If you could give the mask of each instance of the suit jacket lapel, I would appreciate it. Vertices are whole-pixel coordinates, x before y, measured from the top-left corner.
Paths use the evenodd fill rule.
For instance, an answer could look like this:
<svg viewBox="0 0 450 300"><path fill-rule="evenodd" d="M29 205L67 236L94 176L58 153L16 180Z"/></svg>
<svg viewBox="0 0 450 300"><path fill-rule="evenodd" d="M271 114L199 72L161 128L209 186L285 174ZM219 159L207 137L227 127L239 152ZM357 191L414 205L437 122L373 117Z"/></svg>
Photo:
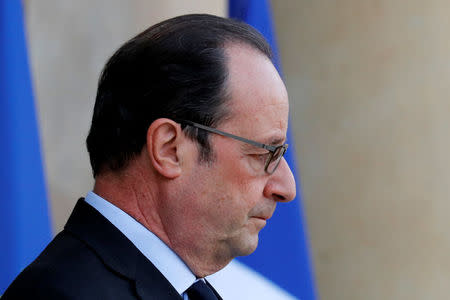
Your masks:
<svg viewBox="0 0 450 300"><path fill-rule="evenodd" d="M218 299L219 300L223 300L221 297L211 284L205 279L206 284L210 287L213 292Z"/></svg>
<svg viewBox="0 0 450 300"><path fill-rule="evenodd" d="M148 259L141 255L138 259L136 270L136 290L141 299L153 299L157 300L162 299L176 299L181 300L182 298L175 289L160 272L156 268ZM151 272L147 271L150 269L154 270Z"/></svg>
<svg viewBox="0 0 450 300"><path fill-rule="evenodd" d="M181 297L175 289L159 271L122 233L95 209L85 202L84 199L79 199L65 227L65 229L87 244L93 251L97 253L100 259L115 272L135 281L136 289L139 296L143 299L181 299Z"/></svg>

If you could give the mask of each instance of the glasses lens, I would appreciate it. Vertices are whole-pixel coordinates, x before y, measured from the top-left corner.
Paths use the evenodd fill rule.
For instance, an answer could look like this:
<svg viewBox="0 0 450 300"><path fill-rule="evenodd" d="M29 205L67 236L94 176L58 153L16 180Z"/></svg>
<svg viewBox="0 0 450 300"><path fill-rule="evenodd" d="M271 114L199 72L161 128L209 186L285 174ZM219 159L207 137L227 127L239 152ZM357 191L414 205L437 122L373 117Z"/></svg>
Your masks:
<svg viewBox="0 0 450 300"><path fill-rule="evenodd" d="M268 174L272 174L277 168L281 160L287 149L288 145L286 143L285 145L279 146L271 156L270 156L268 161L266 165L266 171Z"/></svg>

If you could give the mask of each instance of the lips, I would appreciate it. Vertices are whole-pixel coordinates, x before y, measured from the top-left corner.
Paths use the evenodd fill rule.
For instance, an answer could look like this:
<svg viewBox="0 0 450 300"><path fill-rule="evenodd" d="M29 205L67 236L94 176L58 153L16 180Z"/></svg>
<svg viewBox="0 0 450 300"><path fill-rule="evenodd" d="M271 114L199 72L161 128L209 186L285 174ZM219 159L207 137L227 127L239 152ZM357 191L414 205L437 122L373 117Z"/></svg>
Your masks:
<svg viewBox="0 0 450 300"><path fill-rule="evenodd" d="M269 212L271 213L263 214L259 214L252 217L256 218L261 219L266 221L272 217L273 212Z"/></svg>
<svg viewBox="0 0 450 300"><path fill-rule="evenodd" d="M275 210L276 206L276 203L275 205L260 207L254 210L250 216L254 218L260 219L266 221L271 218Z"/></svg>

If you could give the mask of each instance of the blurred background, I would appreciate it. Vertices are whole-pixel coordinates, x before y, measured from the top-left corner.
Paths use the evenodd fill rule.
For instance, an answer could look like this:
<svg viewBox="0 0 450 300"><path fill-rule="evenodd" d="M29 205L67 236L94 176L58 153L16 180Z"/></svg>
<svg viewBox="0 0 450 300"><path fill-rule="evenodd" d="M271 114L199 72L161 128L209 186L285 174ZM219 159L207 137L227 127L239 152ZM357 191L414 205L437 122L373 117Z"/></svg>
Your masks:
<svg viewBox="0 0 450 300"><path fill-rule="evenodd" d="M448 200L450 176L450 143L448 139L450 103L447 98L450 91L450 3L443 0L340 0L286 0L272 2L274 16L285 80L291 100L291 128L295 136L303 202L308 226L313 265L320 299L365 299L449 299L450 285L446 284L450 275L450 204ZM25 1L28 44L46 173L55 233L61 230L76 201L92 188L93 181L85 145L95 98L98 77L105 62L123 42L154 23L179 14L202 12L226 16L226 0L181 1L169 0L123 1L119 0L39 1Z"/></svg>

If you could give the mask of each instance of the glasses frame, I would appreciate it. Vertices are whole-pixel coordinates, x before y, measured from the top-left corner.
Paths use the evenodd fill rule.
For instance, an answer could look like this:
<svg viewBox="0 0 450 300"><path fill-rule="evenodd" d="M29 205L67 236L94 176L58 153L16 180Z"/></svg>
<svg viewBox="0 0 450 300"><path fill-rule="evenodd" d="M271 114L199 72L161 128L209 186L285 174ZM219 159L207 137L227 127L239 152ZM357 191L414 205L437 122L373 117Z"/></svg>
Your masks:
<svg viewBox="0 0 450 300"><path fill-rule="evenodd" d="M260 148L270 151L270 154L265 164L264 171L269 174L273 174L276 169L277 169L280 162L282 158L286 152L288 147L287 143L277 146L264 144L238 136L229 133L210 127L194 122L188 120L184 120L176 119L177 122L183 124L195 127L213 133L234 139L254 146ZM272 171L269 171L268 168L274 156L278 151L281 151L278 157L279 157Z"/></svg>

